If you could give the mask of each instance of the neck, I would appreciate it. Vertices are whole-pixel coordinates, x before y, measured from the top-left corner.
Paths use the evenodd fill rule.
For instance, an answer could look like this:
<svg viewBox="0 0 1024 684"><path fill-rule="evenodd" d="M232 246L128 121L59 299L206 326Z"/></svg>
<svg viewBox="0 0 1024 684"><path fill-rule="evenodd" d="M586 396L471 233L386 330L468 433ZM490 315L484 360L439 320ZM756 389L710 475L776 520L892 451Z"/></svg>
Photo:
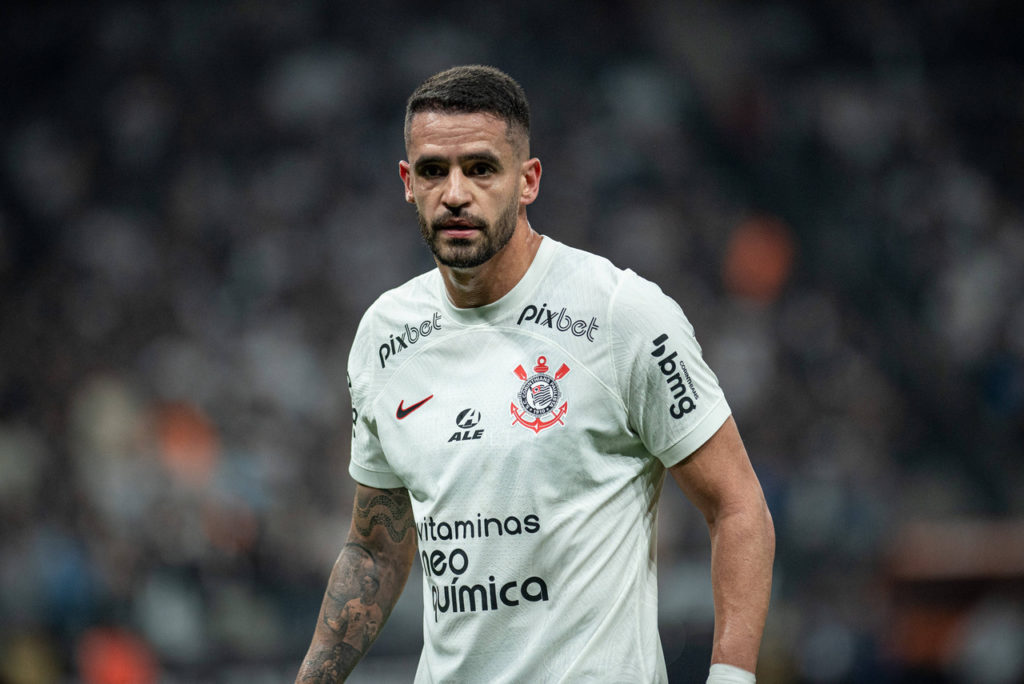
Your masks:
<svg viewBox="0 0 1024 684"><path fill-rule="evenodd" d="M473 268L453 268L438 264L450 300L457 308L473 308L493 303L509 292L524 276L539 249L542 237L531 228L525 218L521 218L511 239L501 250L485 263Z"/></svg>

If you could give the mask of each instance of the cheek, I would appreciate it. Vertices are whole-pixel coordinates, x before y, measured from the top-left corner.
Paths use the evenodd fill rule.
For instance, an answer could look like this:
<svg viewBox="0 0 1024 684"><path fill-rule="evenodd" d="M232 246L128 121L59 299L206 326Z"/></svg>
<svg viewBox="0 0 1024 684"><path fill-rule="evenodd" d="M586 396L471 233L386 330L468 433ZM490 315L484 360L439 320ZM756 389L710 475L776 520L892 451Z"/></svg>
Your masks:
<svg viewBox="0 0 1024 684"><path fill-rule="evenodd" d="M430 199L431 195L429 191L424 191L422 188L417 190L406 190L406 199L408 203L415 204L421 211L431 204Z"/></svg>
<svg viewBox="0 0 1024 684"><path fill-rule="evenodd" d="M513 204L518 205L525 193L525 186L519 182L514 182L506 195L507 201L506 205L511 205Z"/></svg>
<svg viewBox="0 0 1024 684"><path fill-rule="evenodd" d="M488 194L490 204L496 208L502 208L512 201L518 200L521 188L518 183L512 181L504 183L497 187L493 187Z"/></svg>

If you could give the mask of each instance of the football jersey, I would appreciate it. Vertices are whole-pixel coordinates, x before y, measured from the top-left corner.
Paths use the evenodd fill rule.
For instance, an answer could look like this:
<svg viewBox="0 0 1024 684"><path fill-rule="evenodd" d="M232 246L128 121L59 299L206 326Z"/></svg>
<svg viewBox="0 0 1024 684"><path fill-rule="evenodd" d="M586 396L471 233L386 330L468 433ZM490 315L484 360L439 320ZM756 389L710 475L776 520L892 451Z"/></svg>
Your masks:
<svg viewBox="0 0 1024 684"><path fill-rule="evenodd" d="M416 682L665 682L667 677L657 626L656 509L666 467L679 462L710 438L729 416L729 408L680 307L652 283L602 258L544 237L524 278L499 301L473 309L454 308L436 268L381 296L366 313L355 336L349 366L354 422L350 473L359 483L378 488L408 488L415 517L424 596L424 642Z"/></svg>

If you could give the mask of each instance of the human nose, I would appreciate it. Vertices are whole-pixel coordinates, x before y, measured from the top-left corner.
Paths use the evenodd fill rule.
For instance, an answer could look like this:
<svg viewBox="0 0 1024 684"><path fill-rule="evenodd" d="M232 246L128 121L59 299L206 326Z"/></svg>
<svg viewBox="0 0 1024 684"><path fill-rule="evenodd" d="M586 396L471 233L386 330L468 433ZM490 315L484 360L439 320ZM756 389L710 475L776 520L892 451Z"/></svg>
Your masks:
<svg viewBox="0 0 1024 684"><path fill-rule="evenodd" d="M448 173L442 197L442 203L451 210L464 206L470 202L468 182L460 169L454 168Z"/></svg>

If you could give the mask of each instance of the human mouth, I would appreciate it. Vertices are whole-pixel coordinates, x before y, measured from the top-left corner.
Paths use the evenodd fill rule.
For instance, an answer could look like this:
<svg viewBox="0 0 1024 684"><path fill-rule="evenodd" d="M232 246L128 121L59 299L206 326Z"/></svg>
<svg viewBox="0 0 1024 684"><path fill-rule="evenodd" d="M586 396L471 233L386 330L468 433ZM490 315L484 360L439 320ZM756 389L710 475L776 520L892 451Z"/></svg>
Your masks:
<svg viewBox="0 0 1024 684"><path fill-rule="evenodd" d="M435 229L450 238L469 238L481 230L481 227L467 220L449 220L435 227Z"/></svg>
<svg viewBox="0 0 1024 684"><path fill-rule="evenodd" d="M441 231L445 236L452 238L469 238L479 231L475 228L444 227Z"/></svg>

